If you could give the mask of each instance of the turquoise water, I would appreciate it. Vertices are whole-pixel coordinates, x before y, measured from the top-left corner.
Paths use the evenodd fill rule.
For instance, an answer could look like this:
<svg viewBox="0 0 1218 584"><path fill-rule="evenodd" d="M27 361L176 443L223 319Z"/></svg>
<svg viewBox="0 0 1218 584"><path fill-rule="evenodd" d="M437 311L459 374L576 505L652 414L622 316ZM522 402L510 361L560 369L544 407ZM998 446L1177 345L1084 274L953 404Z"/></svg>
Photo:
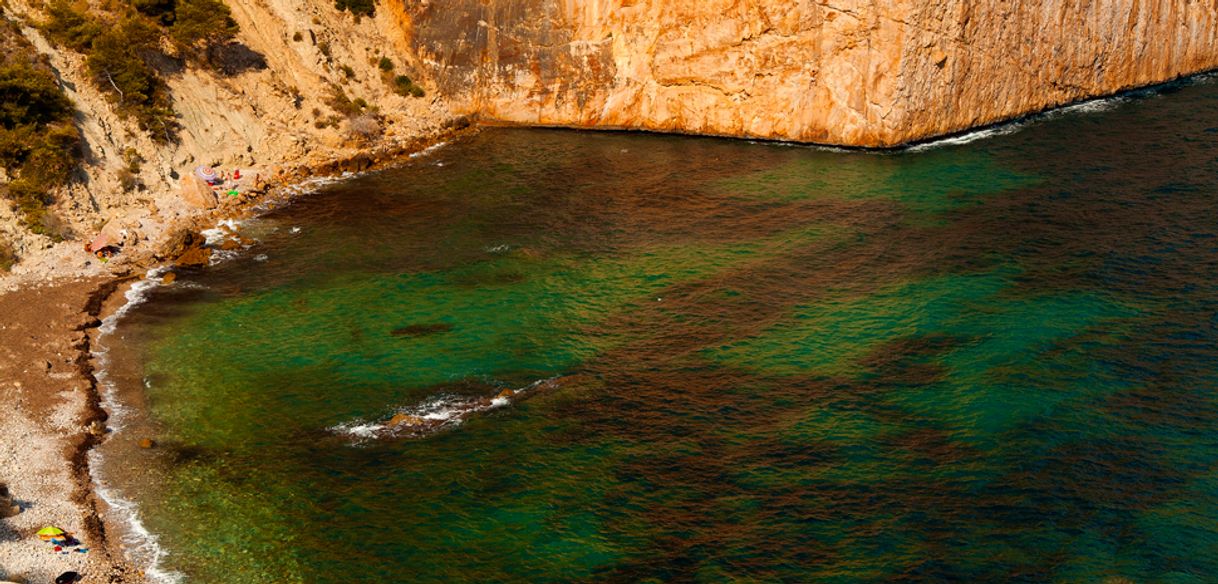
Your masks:
<svg viewBox="0 0 1218 584"><path fill-rule="evenodd" d="M1218 86L1203 80L1030 122L1016 133L965 144L894 154L843 152L700 138L492 129L399 168L334 185L245 227L259 242L238 259L180 277L123 320L114 374L148 417L128 441L150 433L162 447L124 455L147 469L120 479L170 553L165 565L198 582L786 581L1206 582L1218 572L1218 354L1218 216ZM468 411L419 431L394 431L383 424L397 412L419 415L464 405ZM525 389L505 404L489 401L504 388Z"/></svg>

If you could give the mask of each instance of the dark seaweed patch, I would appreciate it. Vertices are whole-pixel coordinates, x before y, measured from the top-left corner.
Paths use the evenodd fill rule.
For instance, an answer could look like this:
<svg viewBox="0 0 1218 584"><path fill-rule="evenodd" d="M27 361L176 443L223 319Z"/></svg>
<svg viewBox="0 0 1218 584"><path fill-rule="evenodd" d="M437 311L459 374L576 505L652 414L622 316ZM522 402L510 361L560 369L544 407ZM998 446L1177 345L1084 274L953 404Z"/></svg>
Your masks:
<svg viewBox="0 0 1218 584"><path fill-rule="evenodd" d="M414 338L434 335L449 332L454 328L451 324L443 323L431 323L427 324L414 324L401 327L392 330L390 334L395 337Z"/></svg>

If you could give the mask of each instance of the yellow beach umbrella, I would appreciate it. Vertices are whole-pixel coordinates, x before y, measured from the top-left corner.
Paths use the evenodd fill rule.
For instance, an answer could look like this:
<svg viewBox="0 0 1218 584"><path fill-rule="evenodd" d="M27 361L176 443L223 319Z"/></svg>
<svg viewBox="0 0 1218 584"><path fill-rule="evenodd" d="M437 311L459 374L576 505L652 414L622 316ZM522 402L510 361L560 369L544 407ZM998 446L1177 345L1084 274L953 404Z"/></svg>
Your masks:
<svg viewBox="0 0 1218 584"><path fill-rule="evenodd" d="M49 540L66 534L63 530L52 526L47 526L37 532L38 536L43 540Z"/></svg>

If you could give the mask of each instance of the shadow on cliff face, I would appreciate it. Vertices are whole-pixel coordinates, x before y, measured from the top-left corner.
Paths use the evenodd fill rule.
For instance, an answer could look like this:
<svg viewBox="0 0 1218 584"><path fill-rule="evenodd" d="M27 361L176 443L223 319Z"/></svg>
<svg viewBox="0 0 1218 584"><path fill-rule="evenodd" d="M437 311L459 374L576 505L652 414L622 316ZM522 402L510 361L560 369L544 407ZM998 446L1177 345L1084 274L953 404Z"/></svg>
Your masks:
<svg viewBox="0 0 1218 584"><path fill-rule="evenodd" d="M217 70L226 77L236 76L246 72L265 70L268 66L264 55L239 42L231 42L218 46L212 50L210 57Z"/></svg>

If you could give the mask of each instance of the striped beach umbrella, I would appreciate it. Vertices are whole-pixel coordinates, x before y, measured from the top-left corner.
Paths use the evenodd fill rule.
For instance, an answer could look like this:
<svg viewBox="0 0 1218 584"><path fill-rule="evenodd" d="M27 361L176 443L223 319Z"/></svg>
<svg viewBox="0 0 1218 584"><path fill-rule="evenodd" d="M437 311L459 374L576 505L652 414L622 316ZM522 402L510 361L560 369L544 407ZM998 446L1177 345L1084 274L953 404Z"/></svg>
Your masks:
<svg viewBox="0 0 1218 584"><path fill-rule="evenodd" d="M212 182L216 180L218 176L216 172L211 166L202 165L195 168L195 174L201 179L208 182Z"/></svg>
<svg viewBox="0 0 1218 584"><path fill-rule="evenodd" d="M53 539L61 536L65 534L63 530L53 526L47 526L36 532L40 539L47 540Z"/></svg>

